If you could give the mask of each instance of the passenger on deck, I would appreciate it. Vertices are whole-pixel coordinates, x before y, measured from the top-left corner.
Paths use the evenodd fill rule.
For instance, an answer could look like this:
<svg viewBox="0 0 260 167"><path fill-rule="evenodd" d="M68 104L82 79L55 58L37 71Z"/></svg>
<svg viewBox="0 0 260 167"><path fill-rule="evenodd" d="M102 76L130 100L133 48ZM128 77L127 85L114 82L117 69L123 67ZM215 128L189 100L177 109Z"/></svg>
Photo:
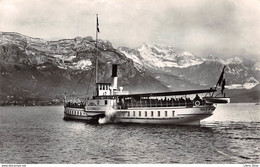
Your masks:
<svg viewBox="0 0 260 167"><path fill-rule="evenodd" d="M186 98L186 103L187 107L192 107L193 106L192 102L190 98Z"/></svg>
<svg viewBox="0 0 260 167"><path fill-rule="evenodd" d="M179 101L180 101L180 105L183 106L185 105L185 100L181 97Z"/></svg>
<svg viewBox="0 0 260 167"><path fill-rule="evenodd" d="M200 101L201 100L199 96L198 95L197 93L196 96L194 99L194 101L199 100Z"/></svg>

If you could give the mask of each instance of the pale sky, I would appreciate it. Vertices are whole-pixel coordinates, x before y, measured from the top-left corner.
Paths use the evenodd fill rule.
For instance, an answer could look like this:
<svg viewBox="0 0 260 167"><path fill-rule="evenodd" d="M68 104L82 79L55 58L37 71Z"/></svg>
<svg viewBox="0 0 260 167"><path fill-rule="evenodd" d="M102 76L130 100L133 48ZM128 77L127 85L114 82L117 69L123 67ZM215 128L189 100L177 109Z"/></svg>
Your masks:
<svg viewBox="0 0 260 167"><path fill-rule="evenodd" d="M49 40L90 36L95 37L96 25L96 14L99 14L99 25L100 30L99 37L104 40L109 40L115 48L122 46L133 48L140 46L143 42L164 44L185 50L199 56L207 56L210 54L221 57L242 56L249 56L260 59L260 0L0 0L0 31L9 32L16 32L33 37L37 37Z"/></svg>

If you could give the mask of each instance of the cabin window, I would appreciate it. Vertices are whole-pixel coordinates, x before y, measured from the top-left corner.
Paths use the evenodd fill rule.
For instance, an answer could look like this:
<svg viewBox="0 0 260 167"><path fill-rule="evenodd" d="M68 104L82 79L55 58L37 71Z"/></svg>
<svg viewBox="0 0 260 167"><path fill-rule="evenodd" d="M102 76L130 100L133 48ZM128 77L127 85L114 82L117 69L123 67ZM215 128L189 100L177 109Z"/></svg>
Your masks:
<svg viewBox="0 0 260 167"><path fill-rule="evenodd" d="M165 111L165 117L167 117L167 111Z"/></svg>
<svg viewBox="0 0 260 167"><path fill-rule="evenodd" d="M151 111L151 117L153 117L153 111Z"/></svg>
<svg viewBox="0 0 260 167"><path fill-rule="evenodd" d="M172 115L174 118L175 112L175 111L172 111Z"/></svg>
<svg viewBox="0 0 260 167"><path fill-rule="evenodd" d="M107 105L107 100L105 100L105 105Z"/></svg>
<svg viewBox="0 0 260 167"><path fill-rule="evenodd" d="M130 116L130 112L128 110L128 118Z"/></svg>
<svg viewBox="0 0 260 167"><path fill-rule="evenodd" d="M160 117L160 111L158 111L158 117Z"/></svg>
<svg viewBox="0 0 260 167"><path fill-rule="evenodd" d="M135 116L135 111L133 111L133 116Z"/></svg>
<svg viewBox="0 0 260 167"><path fill-rule="evenodd" d="M139 111L139 115L141 118L141 111Z"/></svg>
<svg viewBox="0 0 260 167"><path fill-rule="evenodd" d="M145 117L147 117L147 111L145 111Z"/></svg>
<svg viewBox="0 0 260 167"><path fill-rule="evenodd" d="M99 99L97 102L97 105L99 105Z"/></svg>

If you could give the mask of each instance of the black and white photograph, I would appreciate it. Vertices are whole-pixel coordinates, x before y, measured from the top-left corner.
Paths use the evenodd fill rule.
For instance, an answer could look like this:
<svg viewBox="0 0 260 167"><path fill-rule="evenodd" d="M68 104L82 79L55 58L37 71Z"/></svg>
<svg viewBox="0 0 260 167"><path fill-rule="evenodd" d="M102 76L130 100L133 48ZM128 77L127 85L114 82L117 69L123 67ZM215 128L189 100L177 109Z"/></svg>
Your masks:
<svg viewBox="0 0 260 167"><path fill-rule="evenodd" d="M259 167L260 163L260 40L260 0L0 0L0 167L24 167L34 165L54 165L69 166L102 164L107 165L115 164L122 165L132 164L145 165L165 165L176 166L184 164L188 166L207 165L227 166L237 165L243 167Z"/></svg>

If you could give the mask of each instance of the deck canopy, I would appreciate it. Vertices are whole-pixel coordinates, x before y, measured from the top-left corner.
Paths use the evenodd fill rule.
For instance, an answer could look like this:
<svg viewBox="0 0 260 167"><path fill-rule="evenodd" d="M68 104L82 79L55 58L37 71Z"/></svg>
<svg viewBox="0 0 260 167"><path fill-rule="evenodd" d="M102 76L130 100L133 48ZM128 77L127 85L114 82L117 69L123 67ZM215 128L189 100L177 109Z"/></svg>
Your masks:
<svg viewBox="0 0 260 167"><path fill-rule="evenodd" d="M127 97L132 97L136 96L143 97L153 97L164 96L168 96L185 95L196 94L207 93L211 93L216 91L216 89L204 89L200 90L192 90L182 91L166 92L150 93L133 94L121 95L102 96L94 97L97 98L101 98L122 97L126 98Z"/></svg>

